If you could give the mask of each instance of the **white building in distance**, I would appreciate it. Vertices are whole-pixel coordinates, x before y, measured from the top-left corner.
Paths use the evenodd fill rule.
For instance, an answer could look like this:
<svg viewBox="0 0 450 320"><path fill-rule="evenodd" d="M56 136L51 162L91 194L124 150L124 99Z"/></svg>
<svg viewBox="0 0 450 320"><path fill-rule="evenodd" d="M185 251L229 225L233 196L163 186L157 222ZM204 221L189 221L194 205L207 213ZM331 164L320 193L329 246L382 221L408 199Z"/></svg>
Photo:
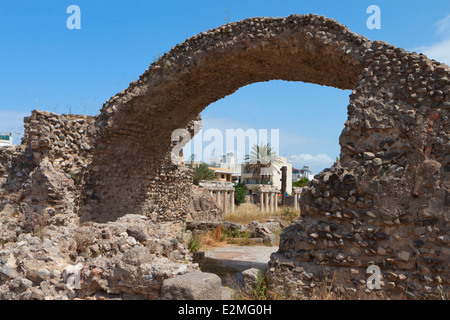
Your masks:
<svg viewBox="0 0 450 320"><path fill-rule="evenodd" d="M269 184L274 186L278 189L281 190L282 167L287 167L286 174L286 193L291 195L292 191L292 164L287 162L286 157L278 157L280 164L273 164L272 173L267 181L262 181L261 177L256 177L253 172L247 172L246 163L242 163L242 167L241 182L245 183L248 189L252 193L257 193L258 188L263 184Z"/></svg>
<svg viewBox="0 0 450 320"><path fill-rule="evenodd" d="M12 144L12 134L1 134L0 132L0 147L7 146L11 146Z"/></svg>
<svg viewBox="0 0 450 320"><path fill-rule="evenodd" d="M215 168L220 169L225 169L226 171L230 171L232 174L232 181L239 181L241 177L242 168L242 164L237 164L237 159L232 152L230 152L225 155L218 156L211 158L211 162L208 165Z"/></svg>
<svg viewBox="0 0 450 320"><path fill-rule="evenodd" d="M292 178L293 182L295 182L301 179L306 178L310 181L314 179L314 176L310 170L308 166L305 166L301 169L297 169L293 168L292 171Z"/></svg>

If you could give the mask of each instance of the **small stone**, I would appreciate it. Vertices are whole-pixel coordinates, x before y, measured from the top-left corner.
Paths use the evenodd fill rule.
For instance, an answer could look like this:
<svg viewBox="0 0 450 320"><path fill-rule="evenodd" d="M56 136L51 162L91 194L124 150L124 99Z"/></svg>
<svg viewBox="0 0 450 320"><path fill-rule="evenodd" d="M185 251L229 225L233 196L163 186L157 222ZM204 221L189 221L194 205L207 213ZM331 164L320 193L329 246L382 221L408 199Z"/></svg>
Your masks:
<svg viewBox="0 0 450 320"><path fill-rule="evenodd" d="M132 225L127 228L127 231L126 231L129 236L134 238L138 241L143 241L147 240L147 234L145 230L142 226L136 225Z"/></svg>
<svg viewBox="0 0 450 320"><path fill-rule="evenodd" d="M413 243L415 247L422 247L423 245L423 241L422 241L418 239L416 240L414 240Z"/></svg>
<svg viewBox="0 0 450 320"><path fill-rule="evenodd" d="M405 261L409 261L410 257L410 253L405 251L403 251L399 253L398 256L400 258Z"/></svg>
<svg viewBox="0 0 450 320"><path fill-rule="evenodd" d="M381 166L382 164L382 159L378 158L374 158L376 159L373 159L372 164L375 166Z"/></svg>
<svg viewBox="0 0 450 320"><path fill-rule="evenodd" d="M134 247L137 243L135 238L131 237L128 237L126 241L127 243L130 247Z"/></svg>
<svg viewBox="0 0 450 320"><path fill-rule="evenodd" d="M261 273L261 270L260 270L256 268L252 268L244 271L242 273L243 280L244 290L249 291L253 289L255 289L256 286Z"/></svg>
<svg viewBox="0 0 450 320"><path fill-rule="evenodd" d="M375 154L371 152L364 152L363 156L364 160L373 160L375 158Z"/></svg>
<svg viewBox="0 0 450 320"><path fill-rule="evenodd" d="M389 289L394 289L396 286L395 282L389 282L388 281L387 286Z"/></svg>
<svg viewBox="0 0 450 320"><path fill-rule="evenodd" d="M11 268L10 268L6 265L4 265L4 266L0 268L0 275L2 274L8 277L10 277L12 274L12 272Z"/></svg>
<svg viewBox="0 0 450 320"><path fill-rule="evenodd" d="M393 237L394 239L398 241L402 241L402 238L399 234L395 233L394 232Z"/></svg>
<svg viewBox="0 0 450 320"><path fill-rule="evenodd" d="M407 299L411 300L415 300L416 299L416 295L411 292L407 291L406 290Z"/></svg>
<svg viewBox="0 0 450 320"><path fill-rule="evenodd" d="M367 216L374 218L378 217L373 213L370 211L368 211L366 212Z"/></svg>
<svg viewBox="0 0 450 320"><path fill-rule="evenodd" d="M38 270L36 274L39 278L43 280L47 280L51 275L50 271L44 268L42 268Z"/></svg>
<svg viewBox="0 0 450 320"><path fill-rule="evenodd" d="M299 267L299 266L295 268L295 272L302 273L300 272L304 272L304 268L303 267Z"/></svg>
<svg viewBox="0 0 450 320"><path fill-rule="evenodd" d="M344 254L340 253L339 252L336 256L336 260L339 261L343 261L345 258Z"/></svg>
<svg viewBox="0 0 450 320"><path fill-rule="evenodd" d="M180 253L179 251L174 251L171 253L174 259L177 260L184 260L184 259Z"/></svg>
<svg viewBox="0 0 450 320"><path fill-rule="evenodd" d="M424 286L424 288L425 292L430 293L433 291L431 287L429 286Z"/></svg>

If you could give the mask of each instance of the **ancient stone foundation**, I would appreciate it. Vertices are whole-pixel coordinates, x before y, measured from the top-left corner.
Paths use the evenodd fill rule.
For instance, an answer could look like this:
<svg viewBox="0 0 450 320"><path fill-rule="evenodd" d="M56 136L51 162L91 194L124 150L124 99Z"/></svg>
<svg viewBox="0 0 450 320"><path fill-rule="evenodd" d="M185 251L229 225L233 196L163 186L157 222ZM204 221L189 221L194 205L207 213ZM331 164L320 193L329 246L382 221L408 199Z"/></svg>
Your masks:
<svg viewBox="0 0 450 320"><path fill-rule="evenodd" d="M294 15L284 18L251 18L201 33L174 47L146 70L130 87L108 100L97 117L61 116L35 110L25 121L26 131L22 146L0 149L1 198L0 211L9 213L5 239L15 240L23 232L33 230L39 234L39 228L63 226L70 228L76 220L100 227L128 220L130 216L140 216L150 225L180 224L189 211L192 171L171 161L179 137L172 136L176 128L193 132L192 121L210 104L251 83L276 79L307 82L352 90L348 107L348 118L340 139L341 151L339 163L317 175L309 187L303 189L300 201L301 218L282 233L279 251L271 257L269 273L272 289L285 297L311 297L323 281L329 281L333 294L351 298L414 298L439 299L448 295L449 263L450 147L449 134L450 98L450 68L423 55L409 52L381 41L371 41L331 19L314 15ZM147 283L150 293L141 288L133 289L147 271L138 266L141 262L151 269L149 255L140 248L128 256L119 249L112 272L106 259L93 260L86 279L92 292L112 286L114 293L136 294L155 299L164 273L159 268L157 281ZM381 289L372 290L367 287L367 268L371 265L379 266L382 276ZM116 234L124 240L134 244L122 231ZM122 272L126 274L124 283L114 276ZM16 284L18 289L31 284L25 281ZM12 253L3 253L10 259Z"/></svg>

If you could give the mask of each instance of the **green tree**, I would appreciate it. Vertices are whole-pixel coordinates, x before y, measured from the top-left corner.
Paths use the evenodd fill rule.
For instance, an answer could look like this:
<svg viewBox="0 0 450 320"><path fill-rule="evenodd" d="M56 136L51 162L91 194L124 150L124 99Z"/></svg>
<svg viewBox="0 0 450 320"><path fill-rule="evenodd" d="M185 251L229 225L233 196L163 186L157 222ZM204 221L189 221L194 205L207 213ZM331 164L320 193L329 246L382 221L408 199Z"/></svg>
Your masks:
<svg viewBox="0 0 450 320"><path fill-rule="evenodd" d="M215 173L213 170L209 169L209 166L205 163L203 163L194 169L193 182L193 184L198 185L200 179L201 180L214 180L215 178Z"/></svg>
<svg viewBox="0 0 450 320"><path fill-rule="evenodd" d="M308 178L302 178L297 181L293 182L292 186L295 187L303 187L309 185L310 180L309 182Z"/></svg>
<svg viewBox="0 0 450 320"><path fill-rule="evenodd" d="M236 183L234 187L235 191L235 204L238 205L239 205L245 202L245 197L247 193L247 189L246 184L238 182L240 183Z"/></svg>
<svg viewBox="0 0 450 320"><path fill-rule="evenodd" d="M253 178L260 179L261 184L268 183L272 174L272 170L277 170L275 166L281 163L280 159L272 149L270 144L266 144L264 145L254 145L250 154L245 156L244 161L248 161L245 167L246 171L253 174Z"/></svg>

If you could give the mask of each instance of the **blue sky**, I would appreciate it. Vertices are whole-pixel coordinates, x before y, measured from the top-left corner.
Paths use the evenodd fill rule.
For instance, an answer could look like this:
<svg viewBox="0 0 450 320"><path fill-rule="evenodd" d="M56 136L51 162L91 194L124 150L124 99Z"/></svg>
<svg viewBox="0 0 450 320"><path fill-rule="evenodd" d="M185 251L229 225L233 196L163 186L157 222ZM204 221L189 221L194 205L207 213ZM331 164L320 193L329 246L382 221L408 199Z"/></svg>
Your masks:
<svg viewBox="0 0 450 320"><path fill-rule="evenodd" d="M408 50L422 52L437 60L450 64L450 0L412 1L351 0L337 1L263 1L245 0L235 1L189 0L177 1L73 0L69 1L59 0L22 1L0 0L0 132L23 132L22 119L35 108L60 113L81 113L93 115L98 113L104 101L124 89L142 73L158 55L168 51L173 46L198 33L225 24L228 15L230 22L258 16L280 17L295 14L315 13L333 18L349 27L353 31L374 40L383 40ZM202 113L204 128L233 129L263 128L280 130L280 154L292 159L294 166L310 165L315 173L331 164L339 154L338 138L346 120L349 91L296 82L271 81L267 83L258 83L242 88L232 95L211 105ZM381 8L381 30L369 30L365 24L370 15L366 13L367 7L374 4ZM70 15L65 11L72 4L81 8L81 30L69 30L65 24Z"/></svg>

